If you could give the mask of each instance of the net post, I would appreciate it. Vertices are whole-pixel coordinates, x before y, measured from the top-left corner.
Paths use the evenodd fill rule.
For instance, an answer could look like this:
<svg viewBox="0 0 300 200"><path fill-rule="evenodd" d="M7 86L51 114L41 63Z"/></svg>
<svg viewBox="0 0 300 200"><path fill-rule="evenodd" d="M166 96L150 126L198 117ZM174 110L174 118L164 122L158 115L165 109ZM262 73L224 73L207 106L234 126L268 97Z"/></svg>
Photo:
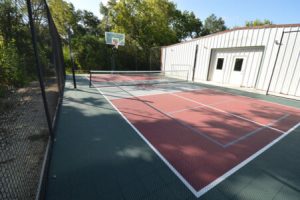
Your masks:
<svg viewBox="0 0 300 200"><path fill-rule="evenodd" d="M166 78L166 74L165 70L162 71L161 69L161 72L160 72L164 78L165 76Z"/></svg>
<svg viewBox="0 0 300 200"><path fill-rule="evenodd" d="M189 75L190 71L188 70L187 71L187 75L186 80L188 83Z"/></svg>
<svg viewBox="0 0 300 200"><path fill-rule="evenodd" d="M90 69L89 74L90 77L89 82L89 88L91 88L92 84L92 74Z"/></svg>

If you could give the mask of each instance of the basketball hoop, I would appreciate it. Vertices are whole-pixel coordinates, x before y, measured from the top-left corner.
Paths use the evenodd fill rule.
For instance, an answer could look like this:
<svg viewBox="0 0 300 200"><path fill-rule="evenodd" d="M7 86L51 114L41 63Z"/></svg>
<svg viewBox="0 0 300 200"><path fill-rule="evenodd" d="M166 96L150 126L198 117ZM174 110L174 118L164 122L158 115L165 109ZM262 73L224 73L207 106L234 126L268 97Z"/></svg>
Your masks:
<svg viewBox="0 0 300 200"><path fill-rule="evenodd" d="M112 66L112 70L113 72L116 68L116 63L115 58L117 55L119 45L120 46L125 46L125 34L119 33L109 32L105 32L105 40L106 44L114 46L112 48L111 60Z"/></svg>
<svg viewBox="0 0 300 200"><path fill-rule="evenodd" d="M119 44L118 40L113 40L112 43L114 47L112 48L118 49Z"/></svg>

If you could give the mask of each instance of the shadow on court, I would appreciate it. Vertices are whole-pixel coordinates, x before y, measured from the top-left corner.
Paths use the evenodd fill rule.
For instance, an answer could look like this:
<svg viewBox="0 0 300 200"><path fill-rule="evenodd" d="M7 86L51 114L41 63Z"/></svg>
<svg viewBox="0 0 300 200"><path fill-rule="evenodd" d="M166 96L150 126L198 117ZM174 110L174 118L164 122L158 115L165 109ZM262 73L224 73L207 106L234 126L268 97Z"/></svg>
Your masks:
<svg viewBox="0 0 300 200"><path fill-rule="evenodd" d="M46 200L93 199L140 200L161 199L197 199L165 164L135 132L95 88L88 88L88 80L78 79L78 90L73 89L68 79L60 112L56 133L56 141L54 145L50 165L46 196ZM300 157L300 129L298 128L274 146L201 197L198 199L299 199L300 195ZM211 124L218 123L210 120ZM174 145L174 150L179 151L176 147ZM262 110L262 115L267 115Z"/></svg>

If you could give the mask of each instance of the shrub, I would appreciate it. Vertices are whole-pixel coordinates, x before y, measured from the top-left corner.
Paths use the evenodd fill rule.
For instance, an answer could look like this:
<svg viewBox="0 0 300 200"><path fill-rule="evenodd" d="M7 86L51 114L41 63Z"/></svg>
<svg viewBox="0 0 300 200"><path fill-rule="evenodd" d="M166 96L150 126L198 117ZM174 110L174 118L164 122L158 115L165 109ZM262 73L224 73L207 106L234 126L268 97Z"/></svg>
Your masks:
<svg viewBox="0 0 300 200"><path fill-rule="evenodd" d="M14 41L13 41L3 45L5 44L0 44L0 85L5 86L5 85L10 86L20 87L24 85L27 81L26 75L24 73L24 63L22 57L20 56L19 55Z"/></svg>

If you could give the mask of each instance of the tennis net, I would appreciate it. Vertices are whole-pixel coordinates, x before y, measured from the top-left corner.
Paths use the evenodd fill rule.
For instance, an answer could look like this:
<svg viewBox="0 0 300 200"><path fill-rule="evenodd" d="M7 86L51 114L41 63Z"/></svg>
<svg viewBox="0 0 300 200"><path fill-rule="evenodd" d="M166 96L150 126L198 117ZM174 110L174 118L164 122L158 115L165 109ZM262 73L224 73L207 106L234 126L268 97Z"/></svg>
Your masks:
<svg viewBox="0 0 300 200"><path fill-rule="evenodd" d="M89 74L90 87L93 86L102 87L109 86L107 87L118 86L125 86L138 85L155 84L167 83L184 82L188 82L189 71L187 70L160 71L105 71L91 70Z"/></svg>

